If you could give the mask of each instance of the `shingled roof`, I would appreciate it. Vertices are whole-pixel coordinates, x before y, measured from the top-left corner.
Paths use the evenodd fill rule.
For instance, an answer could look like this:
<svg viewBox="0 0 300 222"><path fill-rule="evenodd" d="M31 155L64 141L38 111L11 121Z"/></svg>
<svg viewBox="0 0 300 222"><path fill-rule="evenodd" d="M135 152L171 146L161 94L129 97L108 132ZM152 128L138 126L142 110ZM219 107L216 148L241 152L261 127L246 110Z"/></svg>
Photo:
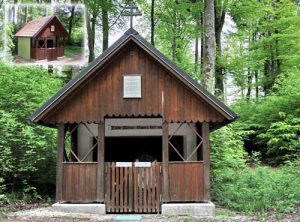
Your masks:
<svg viewBox="0 0 300 222"><path fill-rule="evenodd" d="M197 81L192 78L185 72L161 53L152 45L139 35L137 31L132 28L126 31L124 35L122 36L112 45L97 58L84 69L82 70L80 74L75 77L71 80L60 90L51 98L44 104L33 114L29 118L30 121L34 123L40 123L39 120L64 98L69 95L69 93L76 89L80 84L82 82L90 76L93 70L97 69L105 63L109 57L113 56L116 53L129 41L133 41L148 52L152 57L166 68L171 72L180 80L190 88L197 94L207 102L215 107L225 116L227 120L223 123L218 126L213 127L216 128L225 125L230 122L238 118L238 115L222 102L200 85Z"/></svg>
<svg viewBox="0 0 300 222"><path fill-rule="evenodd" d="M50 16L48 16L37 19L29 22L18 31L15 35L15 37L36 37L53 19L57 19L59 22L60 23L59 19L54 15ZM62 25L64 31L67 33L67 32Z"/></svg>

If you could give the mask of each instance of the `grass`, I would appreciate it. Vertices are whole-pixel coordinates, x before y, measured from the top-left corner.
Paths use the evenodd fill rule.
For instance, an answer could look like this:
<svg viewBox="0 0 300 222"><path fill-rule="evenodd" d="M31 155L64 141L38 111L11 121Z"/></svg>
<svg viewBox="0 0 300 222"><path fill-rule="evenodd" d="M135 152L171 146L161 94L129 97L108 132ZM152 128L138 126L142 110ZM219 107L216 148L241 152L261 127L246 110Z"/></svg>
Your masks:
<svg viewBox="0 0 300 222"><path fill-rule="evenodd" d="M277 213L291 213L295 211L295 207L300 203L300 191L299 187L300 181L300 173L299 166L287 166L275 169L261 166L259 166L255 169L247 168L239 171L230 169L229 168L220 170L216 173L214 171L214 179L212 185L212 194L215 202L222 206L236 211L243 212L247 214L264 215L269 211L273 211Z"/></svg>
<svg viewBox="0 0 300 222"><path fill-rule="evenodd" d="M73 57L77 55L83 55L83 48L81 47L76 46L72 46L66 45L65 48L65 56L68 57Z"/></svg>
<svg viewBox="0 0 300 222"><path fill-rule="evenodd" d="M216 209L215 216L218 217L230 217L235 215L235 213L227 209Z"/></svg>

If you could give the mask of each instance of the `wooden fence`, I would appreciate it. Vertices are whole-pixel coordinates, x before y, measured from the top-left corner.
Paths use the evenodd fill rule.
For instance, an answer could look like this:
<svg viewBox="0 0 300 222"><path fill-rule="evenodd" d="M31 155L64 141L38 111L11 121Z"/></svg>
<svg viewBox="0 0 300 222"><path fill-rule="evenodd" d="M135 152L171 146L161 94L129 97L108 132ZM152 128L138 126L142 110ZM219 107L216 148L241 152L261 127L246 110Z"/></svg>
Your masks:
<svg viewBox="0 0 300 222"><path fill-rule="evenodd" d="M116 167L116 163L105 163L105 200L107 212L116 213L122 212L127 213L133 212L144 213L157 213L161 211L162 175L160 162L153 162L150 167ZM203 201L204 197L203 168L203 162L169 162L169 186L170 202L196 202ZM87 203L97 201L97 163L63 163L63 190L62 195L63 201L78 203Z"/></svg>
<svg viewBox="0 0 300 222"><path fill-rule="evenodd" d="M106 178L106 187L105 191L107 212L119 213L120 212L128 213L130 212L151 213L156 213L160 212L161 188L161 163L153 162L150 167L134 167L134 165L131 167L117 167L115 163L106 163Z"/></svg>

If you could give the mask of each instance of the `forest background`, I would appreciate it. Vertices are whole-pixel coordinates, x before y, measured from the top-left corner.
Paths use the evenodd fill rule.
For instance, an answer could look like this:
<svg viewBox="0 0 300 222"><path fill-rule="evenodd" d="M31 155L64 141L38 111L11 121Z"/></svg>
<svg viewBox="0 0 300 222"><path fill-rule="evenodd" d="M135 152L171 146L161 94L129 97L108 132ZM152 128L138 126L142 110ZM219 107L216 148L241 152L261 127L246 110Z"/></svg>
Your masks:
<svg viewBox="0 0 300 222"><path fill-rule="evenodd" d="M144 16L135 20L135 27L150 42L184 70L232 108L240 116L239 120L213 133L211 138L212 184L212 198L215 203L226 208L250 214L265 214L271 211L284 214L294 212L300 204L300 93L300 27L299 0L135 0ZM21 15L15 24L5 24L5 6L9 3L37 4L52 3L47 1L8 1L0 0L0 28L2 37L0 43L0 202L2 207L15 200L42 200L53 201L55 189L56 130L29 124L26 118L30 114L80 71L82 67L58 66L25 67L7 64L15 47L13 32L38 11L44 15L51 12L44 10L29 10L24 7L13 7L9 13ZM123 33L128 26L126 18L120 16L129 0L103 0L99 1L85 0L67 2L63 1L51 2L57 4L84 4L86 16L85 31L86 56L87 62L91 62L112 43L118 33ZM62 19L66 27L76 26L74 19L75 15L70 6L65 8L68 16ZM74 42L82 34L76 31L71 34L69 41Z"/></svg>

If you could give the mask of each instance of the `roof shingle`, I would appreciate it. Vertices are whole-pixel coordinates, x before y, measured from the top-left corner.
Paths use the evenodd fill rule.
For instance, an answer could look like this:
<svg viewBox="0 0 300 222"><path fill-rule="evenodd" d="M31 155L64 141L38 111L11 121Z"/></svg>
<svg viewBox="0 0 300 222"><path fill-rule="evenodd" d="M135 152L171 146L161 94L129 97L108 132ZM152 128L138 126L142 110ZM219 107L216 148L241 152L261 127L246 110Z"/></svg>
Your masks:
<svg viewBox="0 0 300 222"><path fill-rule="evenodd" d="M52 16L48 16L44 17L31 21L21 28L15 35L17 37L33 37L39 34L39 33L43 28L46 25L55 17L53 14Z"/></svg>

